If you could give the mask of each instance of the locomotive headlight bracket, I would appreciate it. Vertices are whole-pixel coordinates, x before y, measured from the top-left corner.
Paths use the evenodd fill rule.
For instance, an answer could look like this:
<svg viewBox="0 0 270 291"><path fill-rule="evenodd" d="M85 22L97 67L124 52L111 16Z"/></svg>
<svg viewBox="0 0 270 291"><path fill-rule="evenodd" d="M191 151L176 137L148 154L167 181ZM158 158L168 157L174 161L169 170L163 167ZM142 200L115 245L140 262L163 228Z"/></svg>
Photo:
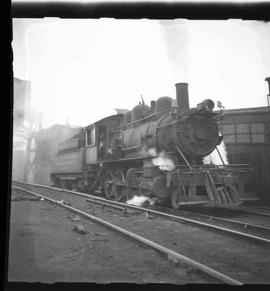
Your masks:
<svg viewBox="0 0 270 291"><path fill-rule="evenodd" d="M223 138L222 134L220 137L219 135L217 141L216 145L220 145L223 139Z"/></svg>

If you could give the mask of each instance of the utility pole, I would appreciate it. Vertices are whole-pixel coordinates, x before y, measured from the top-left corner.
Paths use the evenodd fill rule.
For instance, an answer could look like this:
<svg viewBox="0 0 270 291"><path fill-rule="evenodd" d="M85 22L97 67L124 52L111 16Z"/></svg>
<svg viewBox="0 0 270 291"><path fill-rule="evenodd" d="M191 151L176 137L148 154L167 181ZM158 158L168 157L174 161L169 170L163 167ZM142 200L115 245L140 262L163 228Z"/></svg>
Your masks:
<svg viewBox="0 0 270 291"><path fill-rule="evenodd" d="M267 104L269 108L270 104L270 77L265 78L265 81L268 82L269 92L267 95Z"/></svg>

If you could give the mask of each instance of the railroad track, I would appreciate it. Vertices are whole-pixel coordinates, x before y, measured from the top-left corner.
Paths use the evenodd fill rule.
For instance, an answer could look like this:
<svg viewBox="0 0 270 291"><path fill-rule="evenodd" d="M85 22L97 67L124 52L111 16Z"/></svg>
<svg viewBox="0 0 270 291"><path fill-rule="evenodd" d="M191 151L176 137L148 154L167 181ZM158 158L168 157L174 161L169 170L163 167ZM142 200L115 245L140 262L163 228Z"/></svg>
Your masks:
<svg viewBox="0 0 270 291"><path fill-rule="evenodd" d="M38 187L41 189L55 189L63 193L67 193L72 195L76 195L88 198L88 202L96 203L97 204L101 204L105 207L109 207L113 208L120 207L124 212L124 209L132 209L156 215L166 219L189 223L200 227L204 227L210 229L214 231L218 231L235 236L241 238L253 241L265 243L270 244L270 228L248 222L239 221L231 219L227 219L222 217L218 217L213 215L208 215L197 212L191 211L173 210L166 208L162 207L148 208L140 207L95 196L94 195L77 192L72 191L64 189L54 188L42 185L19 182L19 185ZM235 212L237 210L231 210Z"/></svg>
<svg viewBox="0 0 270 291"><path fill-rule="evenodd" d="M260 209L264 210L269 211L270 214L270 207L259 205L255 207L259 209L262 210Z"/></svg>
<svg viewBox="0 0 270 291"><path fill-rule="evenodd" d="M165 212L189 218L196 220L202 221L213 224L239 232L240 233L234 233L240 236L260 241L262 237L267 240L261 240L269 243L270 235L270 219L258 217L254 216L254 214L250 215L241 215L241 212L234 211L234 216L233 214L231 218L229 214L225 217L216 213L215 215L211 214L206 214L197 209L183 210L174 210L162 207L156 207L163 212ZM248 234L247 236L244 234Z"/></svg>
<svg viewBox="0 0 270 291"><path fill-rule="evenodd" d="M34 187L41 192L47 192L51 196L62 194L74 194L82 198L90 205L95 204L103 208L107 208L108 207L116 211L120 211L122 214L130 211L143 212L148 215L153 215L180 222L187 222L197 226L201 226L224 232L243 237L257 241L261 243L268 244L270 240L263 237L254 238L255 236L247 233L243 236L239 234L241 232L230 229L225 229L224 227L213 225L213 220L211 223L206 223L197 219L197 221L188 217L181 216L165 213L155 210L146 208L142 208L114 201L106 200L106 199L87 194L81 193L39 185L32 185L25 183L15 183L22 186L32 188ZM164 254L169 258L176 261L181 261L186 263L198 270L209 275L210 276L220 282L231 284L241 284L241 280L236 280L229 276L223 274L223 272L219 272L212 268L206 267L206 265L193 260L188 257L183 255L178 252L154 242L148 244L149 239L142 238L137 241L144 243L144 240L149 247L158 246L155 250ZM60 202L62 200L55 200L50 202L56 203L73 211L78 211L77 213L94 220L98 223L100 218L95 220L96 216L70 206ZM31 194L39 196L50 201L53 199L49 197L45 197L41 194L32 192ZM125 228L123 232L119 231L123 234L127 234L125 231L132 233ZM32 189L23 189L23 191L29 191Z"/></svg>
<svg viewBox="0 0 270 291"><path fill-rule="evenodd" d="M235 206L226 206L222 208L224 209L228 209L226 210L238 213L244 213L256 215L264 217L270 217L270 210L264 207L252 206L248 206L239 205Z"/></svg>
<svg viewBox="0 0 270 291"><path fill-rule="evenodd" d="M242 285L242 283L213 269L206 266L179 253L174 251L143 237L136 234L118 226L107 221L87 213L86 212L68 205L61 203L57 200L52 199L46 196L36 193L35 192L14 186L12 188L17 190L22 191L35 196L43 199L70 210L74 213L78 214L102 225L131 239L141 243L147 246L164 255L166 255L169 260L176 262L178 261L183 262L192 267L204 273L220 282L228 284L237 285Z"/></svg>

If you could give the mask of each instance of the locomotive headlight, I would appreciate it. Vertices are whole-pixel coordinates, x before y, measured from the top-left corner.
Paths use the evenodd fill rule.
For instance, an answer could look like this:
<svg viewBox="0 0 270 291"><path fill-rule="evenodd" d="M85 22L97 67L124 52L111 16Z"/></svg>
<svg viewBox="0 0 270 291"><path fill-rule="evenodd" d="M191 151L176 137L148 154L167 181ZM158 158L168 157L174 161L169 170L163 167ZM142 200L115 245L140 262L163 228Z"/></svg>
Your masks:
<svg viewBox="0 0 270 291"><path fill-rule="evenodd" d="M197 107L197 108L199 111L204 110L209 112L213 112L212 111L214 107L214 103L211 99L207 99L203 101L204 102L198 104Z"/></svg>

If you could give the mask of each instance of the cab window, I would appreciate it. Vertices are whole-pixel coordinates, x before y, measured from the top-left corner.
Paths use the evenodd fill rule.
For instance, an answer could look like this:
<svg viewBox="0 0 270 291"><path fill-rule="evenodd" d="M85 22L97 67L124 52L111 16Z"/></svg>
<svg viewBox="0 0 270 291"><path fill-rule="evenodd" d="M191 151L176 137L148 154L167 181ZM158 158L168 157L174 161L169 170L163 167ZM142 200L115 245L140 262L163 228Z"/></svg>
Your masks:
<svg viewBox="0 0 270 291"><path fill-rule="evenodd" d="M95 128L96 127L92 126L86 130L86 145L89 146L91 145L95 145Z"/></svg>

